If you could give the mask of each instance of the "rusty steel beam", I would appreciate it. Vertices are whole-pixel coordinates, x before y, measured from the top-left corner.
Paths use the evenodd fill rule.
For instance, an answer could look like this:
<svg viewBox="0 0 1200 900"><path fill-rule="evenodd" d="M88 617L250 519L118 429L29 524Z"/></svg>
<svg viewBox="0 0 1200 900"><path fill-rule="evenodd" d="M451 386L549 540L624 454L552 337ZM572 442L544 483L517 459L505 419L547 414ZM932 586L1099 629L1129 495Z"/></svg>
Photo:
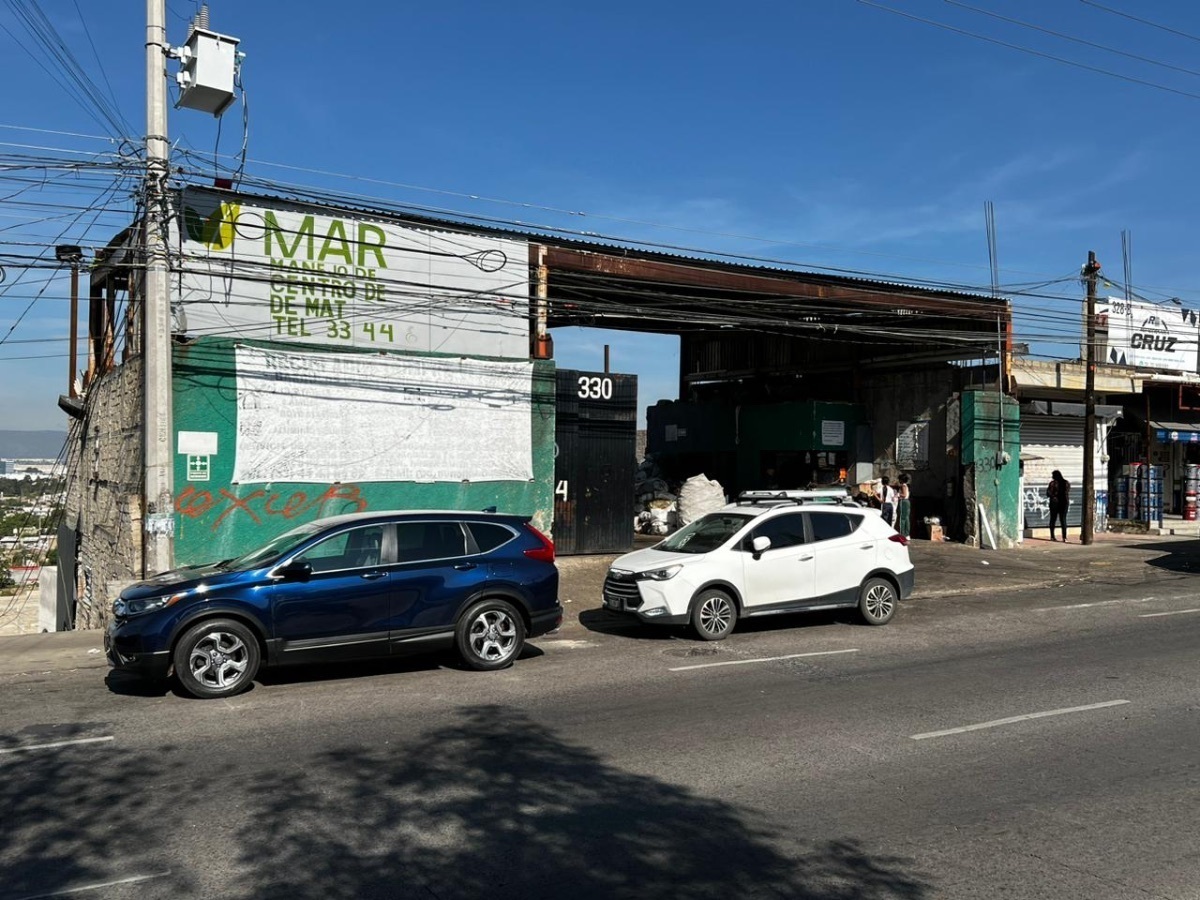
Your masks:
<svg viewBox="0 0 1200 900"><path fill-rule="evenodd" d="M846 305L872 308L907 309L994 321L997 313L1007 319L1009 311L1003 301L931 296L922 289L897 286L895 290L861 288L804 280L802 272L791 278L718 269L696 262L679 263L577 250L550 245L547 249L546 262L550 269L657 283L663 285L766 295L782 298L817 299Z"/></svg>

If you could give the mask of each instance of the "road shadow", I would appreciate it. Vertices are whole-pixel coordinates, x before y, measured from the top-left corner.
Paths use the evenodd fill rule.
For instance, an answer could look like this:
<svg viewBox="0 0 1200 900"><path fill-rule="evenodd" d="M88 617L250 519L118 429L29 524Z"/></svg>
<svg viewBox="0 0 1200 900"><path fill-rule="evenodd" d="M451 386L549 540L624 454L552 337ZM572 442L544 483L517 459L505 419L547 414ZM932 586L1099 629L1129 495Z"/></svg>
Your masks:
<svg viewBox="0 0 1200 900"><path fill-rule="evenodd" d="M188 874L169 871L177 867L160 849L162 824L171 820L179 796L170 791L146 791L147 784L166 784L178 781L176 754L170 746L148 753L116 749L104 739L112 733L105 723L84 723L76 725L32 725L17 733L0 736L0 751L0 767L0 900L55 896L75 896L81 887L108 882L134 872L154 875L153 887L170 895L191 896L195 885ZM92 890L80 896L110 896ZM189 793L184 785L179 794Z"/></svg>
<svg viewBox="0 0 1200 900"><path fill-rule="evenodd" d="M659 641L687 638L698 640L688 626L666 626L646 624L630 617L601 608L582 611L577 619L583 627L592 632L638 640ZM863 624L862 618L854 607L834 610L824 610L742 618L738 620L732 635L760 633L801 628L813 628L832 625Z"/></svg>
<svg viewBox="0 0 1200 900"><path fill-rule="evenodd" d="M466 672L476 672L463 662L462 658L455 650L438 650L365 660L341 661L313 664L265 667L256 680L265 685L282 685L312 682L339 681L411 673L436 671L442 669ZM546 656L544 651L526 642L513 664L517 665Z"/></svg>
<svg viewBox="0 0 1200 900"><path fill-rule="evenodd" d="M153 679L141 677L131 673L118 670L109 670L104 679L105 685L111 693L122 696L152 698L160 698L165 696L169 693L179 693L174 678L165 678Z"/></svg>
<svg viewBox="0 0 1200 900"><path fill-rule="evenodd" d="M266 667L262 668L252 684L238 696L253 692L258 685L272 686L352 680L444 669L467 672L474 672L455 651L446 650L374 659ZM105 685L111 693L128 697L162 698L169 694L184 700L193 701L197 699L183 689L176 678L146 679L130 673L113 670L105 676ZM546 652L527 642L515 661L516 665L544 657Z"/></svg>
<svg viewBox="0 0 1200 900"><path fill-rule="evenodd" d="M674 626L648 625L628 615L617 613L600 607L592 609L584 610L579 613L578 622L589 631L614 636L648 640L670 640L686 633L687 626Z"/></svg>
<svg viewBox="0 0 1200 900"><path fill-rule="evenodd" d="M622 900L724 900L762 897L819 900L920 900L929 896L930 886L905 858L873 855L860 842L847 838L824 840L784 854L784 837L753 813L657 779L616 768L591 751L566 742L516 709L487 705L461 710L456 723L429 731L412 744L399 740L378 748L351 747L317 754L274 773L208 786L223 796L236 796L250 813L240 842L238 898L402 898L457 900L469 898L554 898Z"/></svg>
<svg viewBox="0 0 1200 900"><path fill-rule="evenodd" d="M1123 549L1132 549L1142 551L1156 551L1162 554L1145 560L1145 565L1179 574L1193 574L1200 575L1200 540L1185 540L1174 539L1159 541L1141 541L1137 543L1121 545Z"/></svg>

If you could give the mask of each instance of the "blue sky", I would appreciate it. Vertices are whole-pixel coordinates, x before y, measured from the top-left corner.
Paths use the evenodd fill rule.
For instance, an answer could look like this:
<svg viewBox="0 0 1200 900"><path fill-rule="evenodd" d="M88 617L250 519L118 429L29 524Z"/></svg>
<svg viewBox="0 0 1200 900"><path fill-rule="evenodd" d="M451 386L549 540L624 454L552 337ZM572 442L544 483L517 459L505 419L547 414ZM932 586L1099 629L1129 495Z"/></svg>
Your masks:
<svg viewBox="0 0 1200 900"><path fill-rule="evenodd" d="M1197 73L1193 75L1068 42L940 0L880 0L883 6L1198 96L1189 97L1087 71L897 16L854 0L574 4L453 2L249 3L211 3L212 29L241 38L249 106L249 170L272 178L526 222L903 278L947 280L984 289L990 281L982 204L994 202L1003 285L1069 278L1094 248L1109 275L1121 278L1121 230L1134 234L1133 282L1146 296L1200 305L1200 278L1191 269L1200 227L1200 181L1193 175L1200 128L1200 44L1075 0L970 0L974 6ZM0 291L0 428L64 428L55 400L66 388L66 277L43 271L18 284L10 271ZM42 146L98 153L117 149L98 123L15 42L26 34L13 12L33 0L0 3L0 74L8 87L0 134L7 155ZM94 81L111 94L137 139L144 131L144 4L40 0L40 7ZM554 334L560 365L599 369L608 342L614 370L639 374L642 406L673 395L678 364L675 339L567 329ZM127 218L127 199L96 220L34 222L37 207L0 204L0 244L99 243ZM1079 285L1069 281L1051 288L1064 299L1019 300L1018 336L1050 355L1076 355ZM1200 37L1200 7L1177 0L1107 0L1102 4ZM170 136L203 156L214 151L217 125L199 112L174 111ZM169 40L181 44L195 3L169 0ZM226 114L219 151L231 155L241 148L242 109ZM275 167L271 163L343 174L358 181ZM81 206L96 186L81 183L70 197ZM0 197L16 190L0 172Z"/></svg>

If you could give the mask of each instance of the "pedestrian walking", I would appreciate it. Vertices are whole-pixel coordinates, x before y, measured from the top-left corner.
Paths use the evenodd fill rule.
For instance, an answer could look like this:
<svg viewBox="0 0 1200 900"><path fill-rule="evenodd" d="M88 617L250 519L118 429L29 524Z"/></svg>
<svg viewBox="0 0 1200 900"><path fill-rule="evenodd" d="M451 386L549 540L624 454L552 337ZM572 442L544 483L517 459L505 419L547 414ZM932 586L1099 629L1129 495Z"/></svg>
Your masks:
<svg viewBox="0 0 1200 900"><path fill-rule="evenodd" d="M890 480L888 476L883 476L880 481L879 498L882 518L889 526L893 526L895 511L896 493L896 489L890 486Z"/></svg>
<svg viewBox="0 0 1200 900"><path fill-rule="evenodd" d="M1055 534L1055 524L1057 519L1061 524L1062 538L1064 543L1067 542L1067 513L1070 500L1069 495L1070 485L1059 470L1054 470L1046 491L1049 506L1050 524L1050 536L1052 541L1056 541Z"/></svg>
<svg viewBox="0 0 1200 900"><path fill-rule="evenodd" d="M896 529L903 537L909 537L911 532L910 476L906 473L899 475L899 483L896 490L897 498L897 522Z"/></svg>

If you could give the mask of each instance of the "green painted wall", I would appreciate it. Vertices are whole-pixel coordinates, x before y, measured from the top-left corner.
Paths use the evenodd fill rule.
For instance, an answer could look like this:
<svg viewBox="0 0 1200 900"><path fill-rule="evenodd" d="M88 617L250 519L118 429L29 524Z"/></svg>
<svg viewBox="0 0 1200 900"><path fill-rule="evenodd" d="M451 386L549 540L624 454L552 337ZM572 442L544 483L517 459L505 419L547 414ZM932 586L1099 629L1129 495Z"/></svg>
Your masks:
<svg viewBox="0 0 1200 900"><path fill-rule="evenodd" d="M741 447L775 451L825 451L854 450L855 426L864 420L863 408L855 404L806 401L794 401L781 403L741 407ZM824 421L842 423L840 442L824 442L822 425Z"/></svg>
<svg viewBox="0 0 1200 900"><path fill-rule="evenodd" d="M533 524L549 534L552 525L555 436L555 367L553 361L534 361L531 427L534 478L527 482L368 482L352 484L277 483L232 485L237 424L236 379L233 340L208 338L173 347L173 431L217 432L219 453L211 459L210 481L188 481L187 456L174 454L176 534L175 559L178 566L235 556L294 526L322 516L358 511L396 509L481 509L495 505L499 511L533 516Z"/></svg>
<svg viewBox="0 0 1200 900"><path fill-rule="evenodd" d="M1011 397L992 391L963 391L961 405L962 463L973 468L974 504L968 497L968 518L978 521L980 503L999 547L1007 548L1015 545L1021 530L1019 480L1020 425L1019 403ZM1009 462L997 466L997 450L1008 452ZM980 545L987 546L986 531L980 530Z"/></svg>
<svg viewBox="0 0 1200 900"><path fill-rule="evenodd" d="M708 403L692 403L674 400L661 400L647 408L647 451L652 454L672 453L719 452L732 452L736 450L737 424L734 407Z"/></svg>

